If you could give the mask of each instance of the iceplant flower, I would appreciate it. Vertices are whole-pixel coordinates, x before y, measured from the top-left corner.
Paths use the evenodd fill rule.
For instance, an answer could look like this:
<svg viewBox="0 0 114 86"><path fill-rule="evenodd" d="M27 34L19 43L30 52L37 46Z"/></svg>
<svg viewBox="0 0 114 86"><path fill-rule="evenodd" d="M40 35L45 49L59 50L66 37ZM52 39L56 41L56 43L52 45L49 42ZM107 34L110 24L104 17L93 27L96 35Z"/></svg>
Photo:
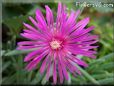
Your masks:
<svg viewBox="0 0 114 86"><path fill-rule="evenodd" d="M37 50L34 50L27 55L24 59L25 62L29 62L29 63L26 67L26 69L30 71L31 70L35 68L37 68L38 63L40 62L42 63L40 68L39 70L42 75L46 70L46 79L48 80L50 76L50 71L52 71L53 79L54 84L56 84L58 80L61 83L63 83L64 79L68 80L69 78L68 72L71 72L74 76L77 74L81 74L77 67L75 66L76 64L81 66L86 67L88 66L86 62L85 62L76 55L81 55L92 58L95 58L96 51L93 49L98 47L97 46L93 46L94 43L96 43L98 38L97 35L93 35L89 33L90 31L94 29L94 26L89 26L91 27L86 28L86 26L89 22L89 17L83 19L78 22L75 21L80 13L80 11L79 10L70 12L70 16L66 11L66 6L60 3L58 4L57 17L55 21L52 10L46 5L45 7L46 9L46 20L42 13L39 9L36 9L36 13L35 18L34 20L31 16L29 18L32 23L34 26L24 23L24 26L28 29L24 29L22 34L20 35L28 39L28 41L26 41L18 42L18 48L16 49L22 50L26 50L35 48Z"/></svg>

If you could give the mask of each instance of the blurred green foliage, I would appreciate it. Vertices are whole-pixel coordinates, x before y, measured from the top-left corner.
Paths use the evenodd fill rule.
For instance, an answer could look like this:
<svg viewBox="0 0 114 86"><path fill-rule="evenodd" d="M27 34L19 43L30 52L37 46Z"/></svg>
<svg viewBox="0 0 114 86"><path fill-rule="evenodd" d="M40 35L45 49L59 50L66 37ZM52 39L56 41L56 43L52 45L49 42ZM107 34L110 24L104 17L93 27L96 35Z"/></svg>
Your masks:
<svg viewBox="0 0 114 86"><path fill-rule="evenodd" d="M53 10L55 17L56 15L57 5L58 4L53 2L47 3L41 2L43 3L33 3L29 4L15 3L16 4L10 3L3 3L2 10L2 16L3 14L2 21L2 47L3 45L2 49L1 54L2 52L2 59L3 63L2 68L2 76L3 76L2 80L2 84L48 84L52 83L52 78L51 76L49 81L46 81L45 77L45 73L44 75L40 75L38 70L34 70L30 72L26 71L24 68L26 65L27 64L23 62L23 59L26 53L29 52L30 52L30 50L26 51L19 51L15 50L16 48L16 43L19 41L25 40L19 34L22 30L24 28L22 23L25 22L29 22L28 19L28 17L29 15L34 16L35 14L35 9L39 7L45 16L45 10L44 6L47 5ZM81 9L82 13L79 17L78 20L82 19L85 17L90 16L91 20L88 26L91 25L97 26L96 27L93 32L93 34L95 34L99 35L99 42L96 44L99 45L97 57L96 59L90 59L86 57L82 57L87 63L88 61L89 67L84 69L83 69L79 67L79 68L83 74L82 76L77 76L76 78L71 74L69 73L70 78L69 80L64 82L64 84L80 84L78 85L87 84L113 84L114 80L114 73L113 75L114 69L114 63L113 65L114 59L114 55L113 50L114 44L113 40L114 40L113 34L114 28L114 10L111 10L114 8L95 8L91 7L87 8L77 7L75 6L75 2L70 2L72 3L64 3L67 5L68 9L68 11L71 9L75 10L80 9ZM39 63L38 67L38 69L40 65Z"/></svg>

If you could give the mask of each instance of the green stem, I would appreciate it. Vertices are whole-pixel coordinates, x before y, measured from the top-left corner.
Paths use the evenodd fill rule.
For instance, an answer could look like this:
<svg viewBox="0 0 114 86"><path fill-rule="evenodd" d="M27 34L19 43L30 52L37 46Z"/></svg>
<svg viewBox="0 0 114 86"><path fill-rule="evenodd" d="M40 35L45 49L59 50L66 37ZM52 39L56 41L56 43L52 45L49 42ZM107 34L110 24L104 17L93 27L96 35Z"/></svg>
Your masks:
<svg viewBox="0 0 114 86"><path fill-rule="evenodd" d="M98 81L97 81L90 75L88 74L90 73L88 73L80 67L77 65L76 64L77 67L85 76L87 78L93 83L99 85L100 85Z"/></svg>

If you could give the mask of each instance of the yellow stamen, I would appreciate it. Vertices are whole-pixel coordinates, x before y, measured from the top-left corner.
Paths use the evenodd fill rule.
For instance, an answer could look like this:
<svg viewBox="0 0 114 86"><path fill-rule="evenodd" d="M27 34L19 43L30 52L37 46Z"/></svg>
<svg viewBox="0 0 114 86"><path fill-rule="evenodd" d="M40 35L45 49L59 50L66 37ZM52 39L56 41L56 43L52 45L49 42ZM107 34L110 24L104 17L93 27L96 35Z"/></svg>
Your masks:
<svg viewBox="0 0 114 86"><path fill-rule="evenodd" d="M57 49L61 47L60 44L62 44L58 41L53 41L49 43L51 44L50 45L52 49Z"/></svg>

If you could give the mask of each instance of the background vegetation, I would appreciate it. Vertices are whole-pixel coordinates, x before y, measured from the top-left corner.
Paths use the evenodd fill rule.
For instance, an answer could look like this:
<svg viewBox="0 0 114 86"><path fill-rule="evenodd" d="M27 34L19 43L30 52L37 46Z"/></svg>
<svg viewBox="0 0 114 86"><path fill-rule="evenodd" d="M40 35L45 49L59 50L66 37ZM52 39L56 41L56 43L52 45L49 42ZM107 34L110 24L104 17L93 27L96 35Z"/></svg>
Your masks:
<svg viewBox="0 0 114 86"><path fill-rule="evenodd" d="M1 50L2 56L2 79L0 82L2 82L2 84L48 84L52 83L52 78L51 76L49 81L46 81L45 77L45 73L44 75L40 75L38 69L33 71L29 72L24 69L26 65L23 61L24 56L30 51L18 51L16 50L17 42L24 40L26 40L20 36L20 31L21 33L24 28L22 23L25 22L31 23L28 21L28 17L29 15L34 16L35 14L35 9L37 8L41 9L41 10L45 16L45 5L49 5L49 7L53 10L54 14L56 17L57 3L53 2L48 3L44 2L41 3L32 3L28 4L18 3L12 4L14 3L3 3L2 6L2 52ZM78 19L78 21L88 16L89 16L91 20L88 26L93 25L97 27L91 33L99 35L99 42L96 44L100 46L99 47L97 50L98 51L97 58L95 59L90 59L85 57L81 57L89 64L89 67L87 68L83 68L79 67L83 75L81 76L77 76L77 78L76 78L71 74L69 73L70 78L69 80L64 82L64 84L80 84L78 85L87 84L113 84L114 80L114 73L113 75L114 69L114 55L113 50L114 44L113 40L114 40L113 34L114 28L114 8L106 7L97 8L95 7L87 7L85 8L78 6L75 5L75 2L72 2L68 3L64 3L67 5L68 9L69 12L71 10L69 9L78 10L76 9L81 9L82 12ZM38 68L40 65L39 63ZM110 2L105 2L108 3Z"/></svg>

